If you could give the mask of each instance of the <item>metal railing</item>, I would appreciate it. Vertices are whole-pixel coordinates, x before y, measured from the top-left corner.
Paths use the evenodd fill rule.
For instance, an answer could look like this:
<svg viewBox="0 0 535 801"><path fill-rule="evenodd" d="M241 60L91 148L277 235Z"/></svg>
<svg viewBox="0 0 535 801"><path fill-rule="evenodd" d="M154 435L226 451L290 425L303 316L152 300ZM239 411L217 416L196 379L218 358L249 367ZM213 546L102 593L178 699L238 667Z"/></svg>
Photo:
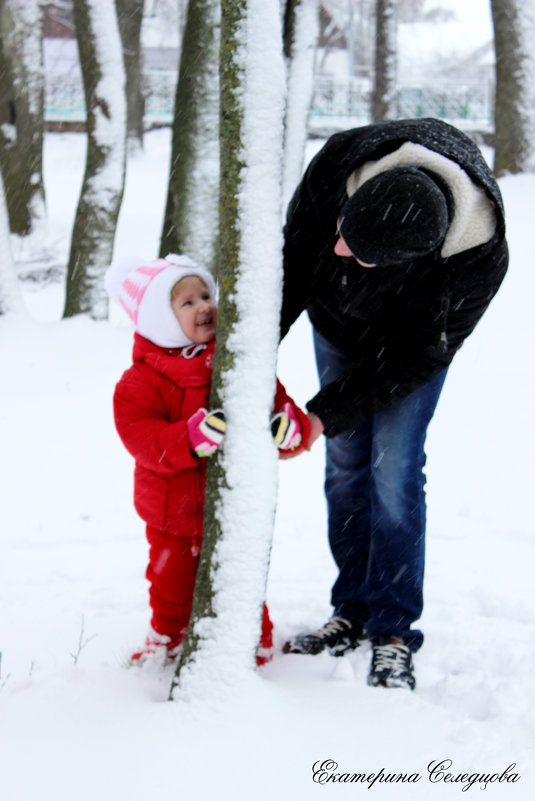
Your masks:
<svg viewBox="0 0 535 801"><path fill-rule="evenodd" d="M490 127L493 117L493 86L484 84L464 85L459 84L434 87L400 87L397 97L397 111L399 117L420 117L433 116L485 127ZM343 81L321 76L316 79L311 114L311 125L317 125L334 118L362 122L370 121L370 88L354 79ZM85 102L83 88L80 80L63 76L47 76L45 98L45 120L85 121ZM176 74L163 72L145 73L145 116L148 121L172 122L176 87Z"/></svg>
<svg viewBox="0 0 535 801"><path fill-rule="evenodd" d="M82 83L80 78L71 76L52 75L46 77L45 90L45 120L54 121L74 121L81 122L85 121L86 115L85 97ZM165 72L158 73L145 73L144 78L145 113L146 119L172 122L174 108L176 85L176 74Z"/></svg>
<svg viewBox="0 0 535 801"><path fill-rule="evenodd" d="M489 84L453 84L434 87L400 87L397 93L397 117L404 118L438 117L444 119L462 121L479 125L490 126L493 119L493 85ZM315 89L311 113L311 118L350 118L358 120L369 120L370 110L370 87L355 80L340 81L325 77L318 77L315 82Z"/></svg>

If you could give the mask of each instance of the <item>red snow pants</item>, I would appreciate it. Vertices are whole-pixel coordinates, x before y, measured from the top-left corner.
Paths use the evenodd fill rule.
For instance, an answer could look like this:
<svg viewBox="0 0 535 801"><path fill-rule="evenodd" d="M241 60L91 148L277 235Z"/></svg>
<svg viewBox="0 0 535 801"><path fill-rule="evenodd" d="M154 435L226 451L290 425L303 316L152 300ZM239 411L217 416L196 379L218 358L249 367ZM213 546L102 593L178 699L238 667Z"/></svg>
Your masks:
<svg viewBox="0 0 535 801"><path fill-rule="evenodd" d="M158 634L170 637L171 645L178 645L184 640L191 612L196 577L199 561L201 544L198 538L169 534L147 525L146 532L149 545L149 561L146 576L150 584L149 595L152 614L151 625ZM273 643L272 633L273 627L266 604L264 604L260 642L259 647L261 651L257 658L257 663L262 664L269 659L268 653L272 651Z"/></svg>

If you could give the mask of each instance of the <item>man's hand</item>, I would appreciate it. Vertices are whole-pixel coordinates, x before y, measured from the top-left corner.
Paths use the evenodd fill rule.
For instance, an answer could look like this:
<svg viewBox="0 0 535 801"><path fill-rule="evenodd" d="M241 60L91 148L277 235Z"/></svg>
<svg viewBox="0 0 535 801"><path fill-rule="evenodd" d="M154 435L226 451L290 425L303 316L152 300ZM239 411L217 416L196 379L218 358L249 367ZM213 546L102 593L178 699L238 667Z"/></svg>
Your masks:
<svg viewBox="0 0 535 801"><path fill-rule="evenodd" d="M324 430L324 426L322 422L318 416L313 413L306 413L310 423L310 433L305 449L310 452L312 446L316 440L320 437Z"/></svg>

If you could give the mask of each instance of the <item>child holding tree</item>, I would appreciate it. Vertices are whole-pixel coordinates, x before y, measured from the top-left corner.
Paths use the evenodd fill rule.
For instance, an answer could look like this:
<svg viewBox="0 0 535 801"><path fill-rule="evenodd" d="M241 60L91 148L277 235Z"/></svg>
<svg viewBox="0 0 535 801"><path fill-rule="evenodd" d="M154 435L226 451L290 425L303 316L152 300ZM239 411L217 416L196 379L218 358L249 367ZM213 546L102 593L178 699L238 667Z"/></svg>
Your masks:
<svg viewBox="0 0 535 801"><path fill-rule="evenodd" d="M130 657L131 664L141 663L153 655L161 655L166 662L177 657L189 622L202 539L206 457L214 453L224 440L226 425L222 410L208 411L217 320L216 290L212 276L188 257L173 255L147 263L119 262L111 265L105 278L109 295L121 304L135 325L133 363L117 384L114 396L115 423L123 443L135 460L135 509L145 522L149 549L149 562L146 574L150 587L151 624L144 646ZM277 381L272 432L280 451L305 449L309 429L308 420ZM267 662L272 652L272 624L265 605L256 664Z"/></svg>

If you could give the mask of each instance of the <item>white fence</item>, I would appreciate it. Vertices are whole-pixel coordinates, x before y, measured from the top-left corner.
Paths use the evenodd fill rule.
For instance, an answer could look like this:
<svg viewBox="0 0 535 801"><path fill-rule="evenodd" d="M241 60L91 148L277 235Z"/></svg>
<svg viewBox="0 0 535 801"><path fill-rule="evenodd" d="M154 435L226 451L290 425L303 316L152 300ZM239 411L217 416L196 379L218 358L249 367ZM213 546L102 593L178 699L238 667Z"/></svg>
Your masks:
<svg viewBox="0 0 535 801"><path fill-rule="evenodd" d="M494 94L493 85L487 84L446 85L434 87L400 87L397 93L397 117L405 118L437 117L463 124L467 127L479 127L483 129L490 129L493 123L493 102ZM348 119L360 122L370 121L370 88L355 80L339 81L326 77L318 77L315 82L315 90L311 113L311 126L328 122L329 118Z"/></svg>
<svg viewBox="0 0 535 801"><path fill-rule="evenodd" d="M84 122L86 118L85 96L81 80L75 76L55 75L47 75L45 87L45 120L53 122ZM172 123L175 98L176 84L176 74L162 71L151 73L146 73L144 77L145 111L146 124L153 124L158 121L167 124Z"/></svg>
<svg viewBox="0 0 535 801"><path fill-rule="evenodd" d="M493 114L493 85L454 85L434 87L400 87L397 99L398 117L422 117L433 116L448 120L466 127L476 127L485 130L492 128ZM347 126L351 124L363 124L370 120L370 89L355 80L342 81L321 76L316 79L310 122L311 129ZM68 121L84 122L86 113L83 89L80 80L63 76L46 76L45 119L53 122ZM168 124L172 122L176 87L176 74L163 71L155 71L145 74L145 114L147 125L157 123Z"/></svg>

